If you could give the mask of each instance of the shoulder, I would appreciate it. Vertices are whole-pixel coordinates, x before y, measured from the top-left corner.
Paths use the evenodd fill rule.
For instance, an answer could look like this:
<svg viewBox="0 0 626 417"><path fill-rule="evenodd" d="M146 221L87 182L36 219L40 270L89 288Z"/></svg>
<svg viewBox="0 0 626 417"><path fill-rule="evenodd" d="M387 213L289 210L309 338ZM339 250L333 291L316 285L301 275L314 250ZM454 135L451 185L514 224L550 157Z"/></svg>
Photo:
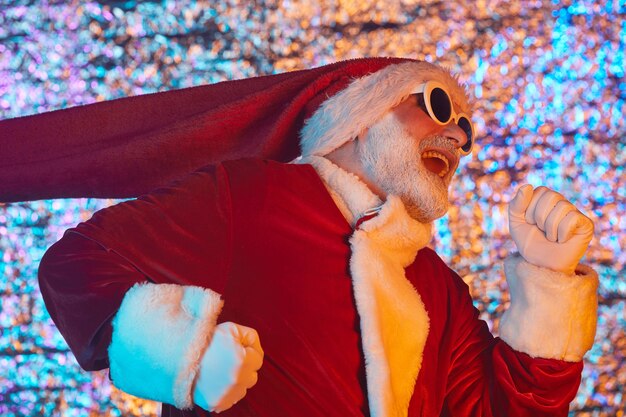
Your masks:
<svg viewBox="0 0 626 417"><path fill-rule="evenodd" d="M425 268L430 271L444 273L448 274L448 273L452 272L448 266L431 247L423 247L417 254L413 266L417 266L420 268Z"/></svg>
<svg viewBox="0 0 626 417"><path fill-rule="evenodd" d="M231 188L231 192L235 195L251 197L256 199L264 197L278 198L291 196L293 198L298 197L305 200L311 198L317 199L322 195L327 194L326 190L320 177L311 165L305 164L282 163L277 161L257 159L241 159L222 162L218 168L224 171Z"/></svg>
<svg viewBox="0 0 626 417"><path fill-rule="evenodd" d="M249 159L241 159L220 163L221 168L225 171L227 178L231 203L234 211L245 214L245 222L249 223L262 218L266 224L268 219L278 215L283 219L289 216L300 219L308 216L314 218L321 216L340 221L345 221L328 192L322 180L313 167L308 164L283 163L271 160Z"/></svg>
<svg viewBox="0 0 626 417"><path fill-rule="evenodd" d="M231 179L235 181L243 181L247 182L252 181L287 181L295 179L309 179L312 177L318 177L312 166L304 164L299 164L285 163L269 160L250 158L232 160L221 162L217 168L223 168Z"/></svg>

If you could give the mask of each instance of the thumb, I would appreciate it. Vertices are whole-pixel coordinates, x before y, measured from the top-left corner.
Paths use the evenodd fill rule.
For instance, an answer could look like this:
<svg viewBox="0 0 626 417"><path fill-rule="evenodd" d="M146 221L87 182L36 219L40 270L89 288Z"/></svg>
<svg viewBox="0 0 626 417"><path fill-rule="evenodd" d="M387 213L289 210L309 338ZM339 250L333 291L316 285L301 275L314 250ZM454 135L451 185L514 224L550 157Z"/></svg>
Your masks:
<svg viewBox="0 0 626 417"><path fill-rule="evenodd" d="M519 188L516 194L509 204L509 217L513 220L524 220L526 210L530 204L533 194L533 187L529 184L525 184Z"/></svg>
<svg viewBox="0 0 626 417"><path fill-rule="evenodd" d="M232 339L244 348L251 347L255 349L260 352L263 351L261 347L259 337L257 331L253 328L241 325L231 322L226 322L218 325L218 327L223 325L226 327L226 331L231 335Z"/></svg>

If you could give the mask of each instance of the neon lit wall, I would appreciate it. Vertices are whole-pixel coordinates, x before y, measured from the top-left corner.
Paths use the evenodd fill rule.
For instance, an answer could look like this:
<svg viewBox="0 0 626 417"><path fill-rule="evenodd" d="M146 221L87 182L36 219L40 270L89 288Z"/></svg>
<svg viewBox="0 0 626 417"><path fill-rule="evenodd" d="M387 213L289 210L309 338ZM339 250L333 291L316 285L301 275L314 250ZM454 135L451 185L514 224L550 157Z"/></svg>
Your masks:
<svg viewBox="0 0 626 417"><path fill-rule="evenodd" d="M572 199L596 224L596 232L585 260L601 274L598 336L591 352L587 354L584 375L570 414L581 416L611 416L625 412L626 358L626 251L626 175L626 81L624 77L626 41L626 1L526 1L517 3L489 0L450 2L392 1L238 1L116 1L82 2L0 0L0 118L8 118L120 97L309 67L361 56L393 55L424 59L446 65L456 72L477 100L475 118L479 131L478 149L461 163L452 192L453 206L448 216L438 221L434 248L469 282L479 311L496 334L500 317L509 302L500 261L515 248L508 238L506 204L517 187L526 182L553 187ZM0 416L157 415L158 405L122 394L111 386L106 372L88 373L81 370L45 310L36 281L37 265L43 253L67 228L89 218L94 211L115 201L82 199L0 205Z"/></svg>

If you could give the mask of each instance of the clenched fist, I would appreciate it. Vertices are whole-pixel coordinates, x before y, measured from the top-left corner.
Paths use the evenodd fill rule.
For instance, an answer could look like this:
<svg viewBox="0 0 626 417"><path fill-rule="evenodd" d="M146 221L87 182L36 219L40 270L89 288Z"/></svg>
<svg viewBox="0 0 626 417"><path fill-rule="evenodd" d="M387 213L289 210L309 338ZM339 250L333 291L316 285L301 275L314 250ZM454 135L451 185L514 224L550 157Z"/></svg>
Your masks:
<svg viewBox="0 0 626 417"><path fill-rule="evenodd" d="M217 325L211 342L201 361L198 378L195 384L193 398L195 404L208 411L221 412L231 407L245 396L247 390L257 383L257 372L261 367L264 354L260 344L258 334L254 329L228 322Z"/></svg>
<svg viewBox="0 0 626 417"><path fill-rule="evenodd" d="M545 187L541 186L535 189L530 185L526 184L519 189L509 206L509 222L511 235L520 253L526 261L532 264L573 275L575 269L586 250L593 236L594 226L590 219L585 216L560 194Z"/></svg>

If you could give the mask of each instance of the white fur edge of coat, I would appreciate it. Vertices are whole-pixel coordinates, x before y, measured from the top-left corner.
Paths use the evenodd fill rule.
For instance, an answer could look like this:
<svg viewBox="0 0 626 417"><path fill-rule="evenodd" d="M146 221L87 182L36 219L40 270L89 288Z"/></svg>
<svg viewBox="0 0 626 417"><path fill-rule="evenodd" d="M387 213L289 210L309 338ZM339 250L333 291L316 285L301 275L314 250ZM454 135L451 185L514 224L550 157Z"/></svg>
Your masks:
<svg viewBox="0 0 626 417"><path fill-rule="evenodd" d="M139 397L171 404L182 409L193 408L193 383L197 375L201 358L210 342L223 303L218 293L204 288L171 284L142 283L134 286L126 293L119 310L113 320L112 342L109 348L110 370L114 385L125 392Z"/></svg>
<svg viewBox="0 0 626 417"><path fill-rule="evenodd" d="M396 196L389 196L377 216L363 223L350 238L351 249L350 268L356 304L361 324L361 337L365 359L368 401L372 417L406 417L417 377L421 368L424 350L430 326L430 320L420 295L406 278L404 268L413 262L418 251L427 245L432 235L432 225L420 223L409 216L401 200ZM298 163L310 163L321 177L331 196L348 222L353 224L365 211L381 204L381 200L370 191L358 177L345 171L323 157L311 156L302 158Z"/></svg>
<svg viewBox="0 0 626 417"><path fill-rule="evenodd" d="M537 357L575 362L580 361L593 344L596 329L597 313L597 297L598 277L596 272L588 266L578 265L576 274L569 275L530 264L517 254L505 259L505 270L511 296L511 305L502 318L500 329L500 337L515 350L526 353L533 357Z"/></svg>
<svg viewBox="0 0 626 417"><path fill-rule="evenodd" d="M347 222L354 226L359 217L368 210L381 205L382 203L381 199L372 192L356 175L342 169L326 158L318 156L307 156L296 162L302 164L308 164L312 165L320 177L335 203Z"/></svg>
<svg viewBox="0 0 626 417"><path fill-rule="evenodd" d="M357 308L360 318L363 348L366 364L366 374L370 412L373 417L399 417L407 415L416 380L422 365L423 354L430 326L430 320L420 295L407 279L404 268L413 262L418 251L427 244L431 236L430 226L418 222L410 217L400 199L390 195L378 215L362 224L354 233L350 239L352 251L350 265Z"/></svg>

